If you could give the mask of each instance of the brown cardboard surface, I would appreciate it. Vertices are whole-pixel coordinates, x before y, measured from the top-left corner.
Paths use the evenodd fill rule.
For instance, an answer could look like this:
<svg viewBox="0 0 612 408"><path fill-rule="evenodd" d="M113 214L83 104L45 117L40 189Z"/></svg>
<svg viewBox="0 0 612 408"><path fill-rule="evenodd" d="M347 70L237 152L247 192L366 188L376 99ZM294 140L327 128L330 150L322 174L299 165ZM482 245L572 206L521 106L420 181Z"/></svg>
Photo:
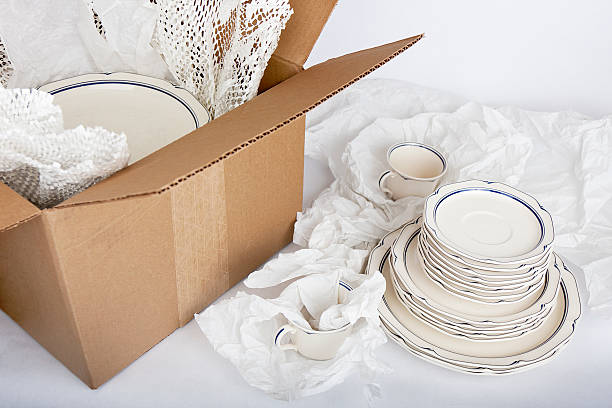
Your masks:
<svg viewBox="0 0 612 408"><path fill-rule="evenodd" d="M295 120L306 112L393 58L421 39L422 34L407 39L332 59L301 72L237 108L119 172L59 205L63 207L92 202L111 200L162 192L184 181L209 166L234 154Z"/></svg>
<svg viewBox="0 0 612 408"><path fill-rule="evenodd" d="M305 113L314 107L405 50L422 37L411 38L334 59L302 71L293 62L277 55L273 80L289 78L241 106L52 209L41 211L0 183L0 203L7 209L0 212L0 306L46 348L92 388L100 385L181 325L289 242L297 211L301 209ZM322 24L335 1L291 0L301 19L313 12L310 24ZM295 59L299 48L309 51L316 38L303 33L306 42L285 47ZM300 22L295 22L294 33L300 33ZM318 11L310 10L307 5L323 8Z"/></svg>
<svg viewBox="0 0 612 408"><path fill-rule="evenodd" d="M10 188L1 182L0 183L0 231L1 231L11 228L40 214L40 210L35 206Z"/></svg>
<svg viewBox="0 0 612 408"><path fill-rule="evenodd" d="M56 253L56 262L62 278L66 297L71 309L91 379L80 377L91 386L96 387L118 372L178 327L174 247L170 194L151 196L45 212ZM20 301L19 306L24 307L28 302ZM51 334L54 330L49 327L46 333ZM65 348L73 347L66 343Z"/></svg>
<svg viewBox="0 0 612 408"><path fill-rule="evenodd" d="M64 279L58 268L57 261L54 257L55 251L47 229L46 216L44 215L0 234L0 307L16 322L75 374L87 384L93 384L81 346Z"/></svg>
<svg viewBox="0 0 612 408"><path fill-rule="evenodd" d="M280 249L292 241L294 224L297 213L302 207L302 183L303 175L305 119L302 117L272 134L258 143L247 147L225 161L226 199L228 226L228 236L233 237L229 242L229 289Z"/></svg>
<svg viewBox="0 0 612 408"><path fill-rule="evenodd" d="M295 75L303 70L303 68L296 65L273 54L268 63L265 74L259 85L258 93L261 93L269 89L283 81Z"/></svg>
<svg viewBox="0 0 612 408"><path fill-rule="evenodd" d="M174 233L179 318L181 326L190 321L195 313L199 312L267 259L292 240L292 227L302 202L303 153L305 121L303 117L280 129L260 143L251 145L224 161L219 162L171 189Z"/></svg>
<svg viewBox="0 0 612 408"><path fill-rule="evenodd" d="M277 47L274 54L284 59L293 63L298 67L302 67L306 61L324 26L332 12L338 0L289 0L294 12L283 31Z"/></svg>
<svg viewBox="0 0 612 408"><path fill-rule="evenodd" d="M181 326L190 321L194 315L217 298L229 288L229 271L228 267L229 245L228 241L224 169L224 162L219 162L170 190L171 197L176 267L176 282L179 322Z"/></svg>

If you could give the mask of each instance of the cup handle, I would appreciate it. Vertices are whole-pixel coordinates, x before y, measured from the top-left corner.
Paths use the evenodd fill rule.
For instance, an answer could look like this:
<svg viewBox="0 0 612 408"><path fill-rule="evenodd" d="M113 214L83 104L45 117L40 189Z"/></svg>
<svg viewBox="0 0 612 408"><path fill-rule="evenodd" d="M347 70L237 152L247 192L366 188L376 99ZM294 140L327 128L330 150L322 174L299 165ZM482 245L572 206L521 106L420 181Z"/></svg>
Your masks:
<svg viewBox="0 0 612 408"><path fill-rule="evenodd" d="M275 337L274 344L281 350L297 350L297 346L293 343L289 342L285 344L281 344L283 338L288 334L292 334L296 332L295 328L288 324L281 326L277 333Z"/></svg>
<svg viewBox="0 0 612 408"><path fill-rule="evenodd" d="M394 176L393 172L389 170L383 172L380 177L379 180L379 188L387 197L387 198L391 199L393 198L393 194L391 190L387 187L387 180Z"/></svg>

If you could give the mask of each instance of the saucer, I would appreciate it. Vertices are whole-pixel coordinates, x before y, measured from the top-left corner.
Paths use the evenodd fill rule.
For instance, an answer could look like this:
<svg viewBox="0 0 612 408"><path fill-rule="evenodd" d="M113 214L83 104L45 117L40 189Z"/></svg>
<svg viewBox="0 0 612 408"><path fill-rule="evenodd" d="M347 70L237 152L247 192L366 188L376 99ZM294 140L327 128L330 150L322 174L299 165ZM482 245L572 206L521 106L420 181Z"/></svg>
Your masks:
<svg viewBox="0 0 612 408"><path fill-rule="evenodd" d="M426 200L424 211L424 223L434 239L452 252L480 264L507 265L517 266L542 257L550 250L554 239L554 230L551 216L533 197L502 183L471 180L442 186Z"/></svg>

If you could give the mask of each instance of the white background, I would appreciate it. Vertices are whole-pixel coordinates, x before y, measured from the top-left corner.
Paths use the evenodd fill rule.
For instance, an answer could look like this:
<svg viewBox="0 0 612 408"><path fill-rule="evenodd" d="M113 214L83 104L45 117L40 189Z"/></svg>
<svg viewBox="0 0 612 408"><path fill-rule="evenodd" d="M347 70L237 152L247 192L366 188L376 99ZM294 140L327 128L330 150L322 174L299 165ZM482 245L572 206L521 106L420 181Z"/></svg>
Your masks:
<svg viewBox="0 0 612 408"><path fill-rule="evenodd" d="M595 117L612 114L612 2L605 0L570 1L566 0L460 0L378 0L340 0L307 63L312 64L350 52L393 41L423 32L427 37L409 51L375 72L373 76L400 79L453 92L478 102L494 105L513 104L527 109L548 111L573 110Z"/></svg>
<svg viewBox="0 0 612 408"><path fill-rule="evenodd" d="M512 104L535 110L576 110L592 116L612 113L612 45L612 2L526 1L389 1L341 0L308 61L312 64L349 52L425 32L425 40L382 68L375 76L396 78L451 91L477 101L495 105ZM231 364L215 353L193 322L177 331L97 390L90 390L0 311L0 407L122 407L287 406L248 386ZM541 368L510 377L478 377L455 373L423 362L390 343L380 348L380 358L394 367L397 373L380 379L382 398L378 406L500 406L609 406L612 400L610 369L612 365L612 324L586 311L572 343L555 359ZM330 392L297 402L290 406L365 406L360 379L354 377ZM305 205L331 181L328 170L307 159L305 179ZM584 280L577 276L582 290Z"/></svg>

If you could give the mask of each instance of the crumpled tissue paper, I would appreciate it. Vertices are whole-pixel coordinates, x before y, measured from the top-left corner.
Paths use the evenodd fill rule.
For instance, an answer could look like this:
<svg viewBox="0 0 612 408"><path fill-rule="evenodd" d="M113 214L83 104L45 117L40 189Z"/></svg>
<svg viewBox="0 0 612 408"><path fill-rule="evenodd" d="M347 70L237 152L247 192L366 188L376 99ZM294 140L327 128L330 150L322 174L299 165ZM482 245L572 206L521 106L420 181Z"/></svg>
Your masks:
<svg viewBox="0 0 612 408"><path fill-rule="evenodd" d="M9 0L0 13L0 36L13 68L6 86L10 88L35 88L52 81L88 73L126 71L168 79L172 77L163 59L150 43L157 22L158 12L156 7L147 0L118 1L114 0L59 0L48 2ZM95 10L104 27L104 39L95 25L93 10Z"/></svg>
<svg viewBox="0 0 612 408"><path fill-rule="evenodd" d="M385 288L385 282L381 275L367 276L359 273L368 252L360 250L353 250L343 245L337 245L326 249L303 249L291 254L283 254L267 263L262 269L251 274L245 283L252 288L268 287L292 280L277 298L267 299L257 295L240 292L233 298L216 303L195 316L196 321L216 351L233 363L247 382L278 399L291 400L323 392L340 383L350 374L357 372L371 382L377 374L387 372L387 367L375 359L374 350L386 342L386 337L379 327L377 308ZM293 351L282 351L274 343L274 336L279 328L289 320L308 327L314 325L323 331L341 327L347 323L354 324L352 331L334 359L326 361L310 360ZM353 289L344 303L336 304L338 280L348 283ZM313 319L308 320L302 313L302 308L306 308Z"/></svg>
<svg viewBox="0 0 612 408"><path fill-rule="evenodd" d="M559 254L584 270L591 308L611 310L612 302L612 173L612 116L594 119L572 112L545 113L528 111L513 107L492 108L441 92L398 81L384 80L363 80L313 110L307 117L306 155L327 162L336 179L298 218L295 226L294 243L311 248L325 248L331 245L342 244L356 248L371 248L383 235L422 213L423 199L407 198L396 201L389 200L378 190L378 177L387 168L386 153L389 146L401 141L417 141L435 146L447 157L449 170L442 180L443 184L466 179L480 179L504 182L531 194L552 214L555 227L555 248Z"/></svg>

